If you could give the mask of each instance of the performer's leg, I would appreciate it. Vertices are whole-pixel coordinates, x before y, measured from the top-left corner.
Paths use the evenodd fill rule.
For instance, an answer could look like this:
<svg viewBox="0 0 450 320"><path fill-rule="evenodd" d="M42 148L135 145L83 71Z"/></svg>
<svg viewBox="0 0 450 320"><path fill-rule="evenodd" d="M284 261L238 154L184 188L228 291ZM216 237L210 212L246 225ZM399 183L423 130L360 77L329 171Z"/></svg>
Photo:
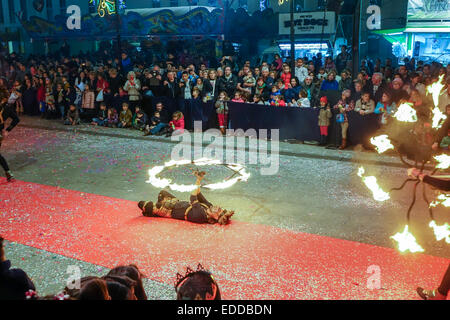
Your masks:
<svg viewBox="0 0 450 320"><path fill-rule="evenodd" d="M8 165L4 157L0 154L0 165L6 173L7 172L10 170Z"/></svg>
<svg viewBox="0 0 450 320"><path fill-rule="evenodd" d="M213 205L209 202L208 202L201 192L199 194L198 192L197 199L199 202L204 204L208 206L209 207L210 207Z"/></svg>
<svg viewBox="0 0 450 320"><path fill-rule="evenodd" d="M450 289L450 263L440 285L438 289L438 292L445 296L447 296Z"/></svg>

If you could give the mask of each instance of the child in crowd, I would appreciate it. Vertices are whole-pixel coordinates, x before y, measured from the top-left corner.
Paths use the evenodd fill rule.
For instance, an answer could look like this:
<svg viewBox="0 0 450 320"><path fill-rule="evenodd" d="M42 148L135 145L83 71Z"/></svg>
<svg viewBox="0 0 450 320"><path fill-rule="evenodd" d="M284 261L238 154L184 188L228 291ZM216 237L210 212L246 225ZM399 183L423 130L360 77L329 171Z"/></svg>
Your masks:
<svg viewBox="0 0 450 320"><path fill-rule="evenodd" d="M55 119L58 117L57 112L55 105L54 95L49 87L47 87L46 92L45 102L46 104L46 109L44 115L45 118L48 119Z"/></svg>
<svg viewBox="0 0 450 320"><path fill-rule="evenodd" d="M128 103L123 103L122 106L122 110L119 116L119 120L118 127L121 128L128 128L132 126L132 121L133 115L131 111L130 112Z"/></svg>
<svg viewBox="0 0 450 320"><path fill-rule="evenodd" d="M58 82L55 96L55 103L56 107L60 112L61 119L64 120L66 104L65 106L65 94L63 86L60 82L59 84Z"/></svg>
<svg viewBox="0 0 450 320"><path fill-rule="evenodd" d="M73 104L71 104L67 113L66 118L64 122L65 125L72 125L72 126L81 124L80 123L80 120L78 111L75 105Z"/></svg>
<svg viewBox="0 0 450 320"><path fill-rule="evenodd" d="M271 103L272 106L276 106L285 107L286 105L285 100L284 102L284 97L281 95L277 95L273 96L273 101Z"/></svg>
<svg viewBox="0 0 450 320"><path fill-rule="evenodd" d="M294 98L292 101L292 105L290 106L296 107L300 107L307 108L311 107L310 100L308 99L308 95L306 91L305 90L301 90L299 94L299 98L296 102Z"/></svg>
<svg viewBox="0 0 450 320"><path fill-rule="evenodd" d="M119 119L118 118L117 110L114 108L109 108L107 113L107 117L106 126L112 128L113 128L117 127Z"/></svg>
<svg viewBox="0 0 450 320"><path fill-rule="evenodd" d="M320 83L326 79L327 79L327 74L325 70L325 68L321 67L319 70L319 74L318 72L317 77Z"/></svg>
<svg viewBox="0 0 450 320"><path fill-rule="evenodd" d="M234 97L231 101L234 102L243 103L245 102L243 98L242 97L242 93L238 91L236 91Z"/></svg>
<svg viewBox="0 0 450 320"><path fill-rule="evenodd" d="M169 125L167 130L166 137L168 137L173 134L183 133L185 125L184 120L184 116L182 112L178 111L174 113L172 117L172 121L169 122Z"/></svg>
<svg viewBox="0 0 450 320"><path fill-rule="evenodd" d="M395 102L392 101L391 96L388 92L384 92L382 96L381 100L376 106L374 112L376 114L382 114L381 119L380 121L382 125L386 125L391 117L396 111L396 106Z"/></svg>
<svg viewBox="0 0 450 320"><path fill-rule="evenodd" d="M243 86L242 90L246 91L249 94L251 94L253 89L256 85L256 79L254 78L251 70L249 70L247 74L243 78Z"/></svg>
<svg viewBox="0 0 450 320"><path fill-rule="evenodd" d="M147 125L148 121L148 117L146 113L142 111L140 106L136 106L135 111L135 113L133 121L133 127L138 130L143 131Z"/></svg>
<svg viewBox="0 0 450 320"><path fill-rule="evenodd" d="M255 94L253 97L253 103L255 104L264 105L265 103L261 94Z"/></svg>
<svg viewBox="0 0 450 320"><path fill-rule="evenodd" d="M361 95L361 99L360 99L356 102L355 109L356 112L360 113L360 115L367 115L373 113L375 108L375 104L373 100L370 98L370 94L369 92L365 92Z"/></svg>
<svg viewBox="0 0 450 320"><path fill-rule="evenodd" d="M153 116L151 117L150 121L150 125L148 126L148 130L150 130L150 131L156 127L157 125L161 123L161 116L159 111L155 111Z"/></svg>
<svg viewBox="0 0 450 320"><path fill-rule="evenodd" d="M320 132L321 136L319 145L323 146L326 144L328 135L328 128L330 124L330 120L332 117L331 109L326 96L324 96L320 98L319 114L318 119L319 119L318 124L320 128Z"/></svg>
<svg viewBox="0 0 450 320"><path fill-rule="evenodd" d="M351 97L351 92L348 88L342 92L341 98L338 102L333 108L339 112L336 117L336 121L341 127L342 137L342 141L341 146L338 148L342 150L347 147L347 133L349 125L347 113L354 109L354 103Z"/></svg>
<svg viewBox="0 0 450 320"><path fill-rule="evenodd" d="M101 103L100 104L100 109L98 114L97 117L93 118L91 124L94 125L105 126L107 125L108 117L108 112L106 106L107 105L103 102Z"/></svg>
<svg viewBox="0 0 450 320"><path fill-rule="evenodd" d="M228 120L228 108L227 101L229 101L229 99L225 91L221 91L223 92L220 92L219 97L215 104L216 111L218 119L220 130L222 134L225 134L227 126Z"/></svg>
<svg viewBox="0 0 450 320"><path fill-rule="evenodd" d="M82 106L83 112L93 113L95 106L95 95L92 89L89 84L85 84L85 89L82 94Z"/></svg>

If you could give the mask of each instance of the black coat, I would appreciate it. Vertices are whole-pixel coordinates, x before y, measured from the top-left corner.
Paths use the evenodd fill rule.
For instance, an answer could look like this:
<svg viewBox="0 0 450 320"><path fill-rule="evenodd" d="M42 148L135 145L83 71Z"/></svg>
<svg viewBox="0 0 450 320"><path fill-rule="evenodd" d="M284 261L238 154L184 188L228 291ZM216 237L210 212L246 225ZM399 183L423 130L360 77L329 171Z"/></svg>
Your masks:
<svg viewBox="0 0 450 320"><path fill-rule="evenodd" d="M20 121L14 109L14 108L11 107L5 104L0 106L0 112L1 116L0 120L0 133L4 128L4 126L7 119L11 117L12 121L8 127L7 126L6 131L10 132L19 122ZM4 119L2 123L1 119Z"/></svg>
<svg viewBox="0 0 450 320"><path fill-rule="evenodd" d="M225 75L220 78L220 84L219 85L220 91L224 91L227 93L228 97L233 97L237 86L238 80L236 76L233 73L229 79L226 79Z"/></svg>
<svg viewBox="0 0 450 320"><path fill-rule="evenodd" d="M11 269L11 264L9 260L0 263L0 300L25 300L25 293L30 290L36 290L34 284L24 271L20 269Z"/></svg>

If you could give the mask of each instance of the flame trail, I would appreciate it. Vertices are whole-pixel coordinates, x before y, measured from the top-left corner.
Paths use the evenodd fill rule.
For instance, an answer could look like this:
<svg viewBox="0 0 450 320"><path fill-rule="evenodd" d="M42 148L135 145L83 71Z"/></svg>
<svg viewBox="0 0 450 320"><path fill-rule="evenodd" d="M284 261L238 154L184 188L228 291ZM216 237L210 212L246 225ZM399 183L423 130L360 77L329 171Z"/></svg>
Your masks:
<svg viewBox="0 0 450 320"><path fill-rule="evenodd" d="M168 187L172 190L182 192L191 192L199 187L194 184L181 185L176 183L173 183L171 179L163 178L158 178L157 175L159 174L166 168L191 164L198 166L219 165L224 165L239 175L239 176L221 181L221 182L204 185L202 187L214 190L225 189L230 187L240 181L247 181L250 176L250 173L246 172L245 168L239 164L225 164L220 161L215 159L202 158L194 161L188 160L171 160L160 166L156 166L149 170L149 178L145 183L149 183L158 188L163 188Z"/></svg>
<svg viewBox="0 0 450 320"><path fill-rule="evenodd" d="M440 79L427 87L427 94L431 94L433 99L434 107L432 111L433 115L432 122L432 128L438 129L442 126L442 122L446 120L447 116L443 113L441 111L438 107L439 101L439 97L442 90L445 86L442 82L444 75L442 75L438 78Z"/></svg>
<svg viewBox="0 0 450 320"><path fill-rule="evenodd" d="M402 103L397 110L397 112L392 116L395 118L399 121L402 122L417 122L417 115L416 110L412 108L413 104L411 103Z"/></svg>
<svg viewBox="0 0 450 320"><path fill-rule="evenodd" d="M436 225L435 221L431 221L429 225L433 230L437 241L439 241L445 239L445 242L449 244L450 244L450 226L448 223L444 223L446 224L440 226Z"/></svg>
<svg viewBox="0 0 450 320"><path fill-rule="evenodd" d="M372 192L374 200L382 202L387 200L390 199L389 193L386 192L381 189L377 182L377 180L375 176L364 177L365 169L361 166L358 171L358 176L362 178L362 180L367 187Z"/></svg>
<svg viewBox="0 0 450 320"><path fill-rule="evenodd" d="M431 203L430 202L430 207L435 207L439 205L441 205L445 207L450 207L450 196L446 194L439 194L436 200Z"/></svg>
<svg viewBox="0 0 450 320"><path fill-rule="evenodd" d="M410 251L411 253L420 252L424 252L424 250L417 242L414 236L410 233L408 229L408 225L405 225L405 227L402 233L397 233L393 236L390 237L394 240L397 241L398 245L398 249L402 252Z"/></svg>
<svg viewBox="0 0 450 320"><path fill-rule="evenodd" d="M440 169L444 170L449 168L450 166L450 156L445 154L443 154L441 155L435 156L434 158L438 163L439 164L435 167L438 169Z"/></svg>
<svg viewBox="0 0 450 320"><path fill-rule="evenodd" d="M438 106L439 102L439 96L442 90L445 86L442 82L443 78L444 78L444 74L442 74L439 78L439 80L433 83L427 87L427 94L431 94L433 99L434 105L436 107Z"/></svg>
<svg viewBox="0 0 450 320"><path fill-rule="evenodd" d="M379 135L381 136L373 137L370 140L370 141L376 148L377 152L381 154L390 149L394 149L394 146L392 145L390 140L387 135Z"/></svg>

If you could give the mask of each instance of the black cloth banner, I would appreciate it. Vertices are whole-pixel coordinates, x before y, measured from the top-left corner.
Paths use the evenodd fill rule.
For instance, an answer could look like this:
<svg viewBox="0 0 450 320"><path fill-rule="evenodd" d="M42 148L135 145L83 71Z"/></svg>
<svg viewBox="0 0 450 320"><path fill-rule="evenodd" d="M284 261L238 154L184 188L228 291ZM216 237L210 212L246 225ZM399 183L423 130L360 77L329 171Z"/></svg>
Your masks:
<svg viewBox="0 0 450 320"><path fill-rule="evenodd" d="M279 129L280 139L285 140L294 139L302 141L320 141L320 130L318 124L319 108L280 107L243 103L228 102L229 112L229 128L246 130L255 129L258 133L258 129ZM213 101L204 103L200 100L190 99L173 99L166 97L144 97L143 106L150 118L158 102L162 102L170 115L177 111L181 111L185 118L185 128L191 131L194 127L194 121L202 121L203 129L218 128L217 116ZM353 145L360 144L367 144L369 138L374 135L379 128L379 115L373 114L362 116L356 112L348 112L349 121L348 138L349 143ZM334 114L329 129L328 143L339 144L341 140L340 125L335 122Z"/></svg>

